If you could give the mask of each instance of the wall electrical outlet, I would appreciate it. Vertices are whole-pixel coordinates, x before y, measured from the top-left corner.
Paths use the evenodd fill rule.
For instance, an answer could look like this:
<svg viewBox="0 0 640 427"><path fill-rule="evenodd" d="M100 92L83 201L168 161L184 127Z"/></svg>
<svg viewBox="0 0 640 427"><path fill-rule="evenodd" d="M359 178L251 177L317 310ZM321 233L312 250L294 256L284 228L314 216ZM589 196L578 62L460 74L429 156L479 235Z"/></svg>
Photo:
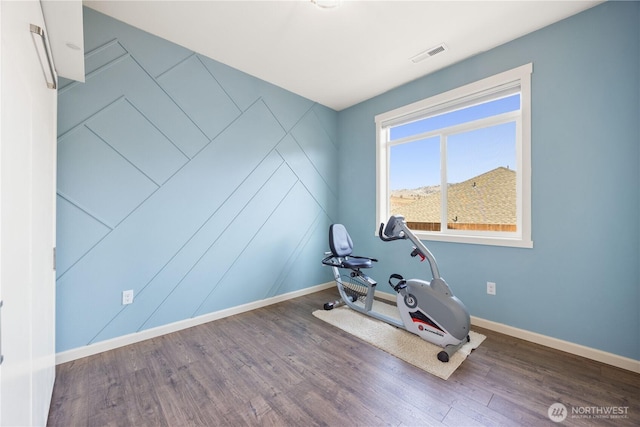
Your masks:
<svg viewBox="0 0 640 427"><path fill-rule="evenodd" d="M122 292L122 305L127 305L133 303L134 297L134 291L132 290L127 290Z"/></svg>
<svg viewBox="0 0 640 427"><path fill-rule="evenodd" d="M494 282L487 282L487 294L492 295L496 295L496 283Z"/></svg>

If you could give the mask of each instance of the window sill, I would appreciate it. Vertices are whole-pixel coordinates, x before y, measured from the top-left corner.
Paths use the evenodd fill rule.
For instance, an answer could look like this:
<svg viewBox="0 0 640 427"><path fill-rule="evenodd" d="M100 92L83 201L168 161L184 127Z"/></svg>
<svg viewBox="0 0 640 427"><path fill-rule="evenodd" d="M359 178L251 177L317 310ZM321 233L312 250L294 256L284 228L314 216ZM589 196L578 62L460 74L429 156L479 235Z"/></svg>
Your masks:
<svg viewBox="0 0 640 427"><path fill-rule="evenodd" d="M516 237L475 236L460 234L431 233L422 231L413 231L420 240L445 242L454 243L473 244L493 246L497 246L521 248L533 248L533 241Z"/></svg>

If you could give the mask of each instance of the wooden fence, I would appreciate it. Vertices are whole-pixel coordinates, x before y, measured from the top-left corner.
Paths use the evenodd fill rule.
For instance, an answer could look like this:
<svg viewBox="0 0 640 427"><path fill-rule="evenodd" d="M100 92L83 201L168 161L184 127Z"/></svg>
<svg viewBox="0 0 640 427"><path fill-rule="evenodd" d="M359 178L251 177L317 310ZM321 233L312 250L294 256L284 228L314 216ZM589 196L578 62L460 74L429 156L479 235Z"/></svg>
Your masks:
<svg viewBox="0 0 640 427"><path fill-rule="evenodd" d="M448 229L463 230L486 231L513 232L517 231L517 226L514 224L488 224L466 223L451 222L447 224ZM441 231L441 224L436 222L413 222L407 221L407 225L411 230L420 231Z"/></svg>

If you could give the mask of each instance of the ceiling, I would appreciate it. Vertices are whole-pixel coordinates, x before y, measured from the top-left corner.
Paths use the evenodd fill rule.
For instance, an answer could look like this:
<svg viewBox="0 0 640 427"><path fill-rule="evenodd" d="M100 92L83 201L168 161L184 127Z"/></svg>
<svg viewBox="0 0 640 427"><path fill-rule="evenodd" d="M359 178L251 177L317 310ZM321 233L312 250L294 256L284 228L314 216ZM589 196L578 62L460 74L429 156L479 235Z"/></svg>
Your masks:
<svg viewBox="0 0 640 427"><path fill-rule="evenodd" d="M85 5L141 29L166 39L338 111L396 87L580 12L602 1L478 1L345 1L339 8L321 9L308 0L268 1L192 1L180 0L110 1L84 0ZM443 43L447 46L445 51L418 63L411 62L410 57Z"/></svg>

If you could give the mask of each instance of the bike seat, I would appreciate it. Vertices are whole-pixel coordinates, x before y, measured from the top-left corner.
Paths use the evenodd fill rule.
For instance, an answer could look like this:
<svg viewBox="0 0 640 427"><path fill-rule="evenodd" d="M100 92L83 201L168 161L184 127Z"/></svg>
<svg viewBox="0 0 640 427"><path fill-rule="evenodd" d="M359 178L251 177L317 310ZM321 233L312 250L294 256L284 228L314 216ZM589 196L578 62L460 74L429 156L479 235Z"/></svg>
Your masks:
<svg viewBox="0 0 640 427"><path fill-rule="evenodd" d="M366 268L372 268L372 259L360 257L354 258L347 258L342 261L342 266L353 269Z"/></svg>
<svg viewBox="0 0 640 427"><path fill-rule="evenodd" d="M340 224L332 224L329 229L329 243L331 252L333 256L340 259L340 264L335 266L353 269L368 268L372 268L372 262L378 261L375 259L366 257L352 256L353 247L353 243L344 225Z"/></svg>

